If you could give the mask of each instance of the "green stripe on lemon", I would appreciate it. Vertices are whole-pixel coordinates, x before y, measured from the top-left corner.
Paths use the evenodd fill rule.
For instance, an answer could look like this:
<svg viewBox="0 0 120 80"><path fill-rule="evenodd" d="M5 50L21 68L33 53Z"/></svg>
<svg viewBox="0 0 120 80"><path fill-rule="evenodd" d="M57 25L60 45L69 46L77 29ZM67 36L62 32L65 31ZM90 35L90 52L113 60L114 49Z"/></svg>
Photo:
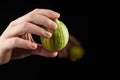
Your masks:
<svg viewBox="0 0 120 80"><path fill-rule="evenodd" d="M52 33L52 37L48 39L49 38L41 38L41 42L43 46L47 49L51 51L59 51L63 49L67 44L69 39L69 33L67 28L65 24L61 21L57 19L55 21L57 25L57 29L55 30L45 29Z"/></svg>

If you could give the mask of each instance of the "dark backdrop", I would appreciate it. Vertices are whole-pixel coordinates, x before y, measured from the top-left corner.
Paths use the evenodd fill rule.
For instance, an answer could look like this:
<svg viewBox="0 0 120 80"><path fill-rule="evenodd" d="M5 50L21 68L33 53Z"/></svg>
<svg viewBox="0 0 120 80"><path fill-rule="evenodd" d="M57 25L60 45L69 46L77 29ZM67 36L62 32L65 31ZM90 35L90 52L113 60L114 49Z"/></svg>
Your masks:
<svg viewBox="0 0 120 80"><path fill-rule="evenodd" d="M87 6L87 2L83 3L80 2L75 0L74 1L67 0L69 1L61 0L21 0L17 0L15 1L11 1L1 2L0 5L0 34L2 33L11 21L19 17L36 8L42 8L51 9L60 13L61 15L60 20L62 20L67 26L69 30L69 32L73 34L82 44L85 50L85 55L83 59L79 60L76 62L71 62L70 60L66 59L51 58L47 58L39 56L31 56L23 59L11 61L7 64L0 66L0 73L2 73L4 75L10 75L13 79L15 75L16 76L21 79L25 79L24 78L28 79L32 79L32 78L36 79L40 79L42 77L41 74L44 75L48 75L53 74L53 78L54 76L53 72L54 73L58 74L58 73L62 72L61 74L65 73L65 75L57 75L60 76L66 76L68 73L72 75L76 73L77 74L81 73L83 74L87 74L83 71L90 70L94 63L95 62L93 54L88 51L88 23ZM40 40L36 38L36 42ZM77 75L75 78L78 77Z"/></svg>

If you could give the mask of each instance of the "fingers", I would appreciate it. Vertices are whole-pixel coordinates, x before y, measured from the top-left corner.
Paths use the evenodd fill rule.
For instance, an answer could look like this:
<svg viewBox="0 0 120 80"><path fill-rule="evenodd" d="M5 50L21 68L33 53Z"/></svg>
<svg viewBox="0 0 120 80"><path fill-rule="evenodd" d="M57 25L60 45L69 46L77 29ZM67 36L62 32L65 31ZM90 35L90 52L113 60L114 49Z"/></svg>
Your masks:
<svg viewBox="0 0 120 80"><path fill-rule="evenodd" d="M9 36L8 37L12 37L16 36L21 35L27 32L28 33L36 34L37 35L48 38L51 37L51 33L48 32L39 25L41 25L51 29L56 29L57 27L57 25L52 19L58 18L60 16L59 13L57 13L51 10L41 9L36 9L31 12L11 22L7 29L5 30L4 35L5 37ZM10 36L9 35L10 33Z"/></svg>
<svg viewBox="0 0 120 80"><path fill-rule="evenodd" d="M25 23L21 23L13 27L11 27L11 28L6 34L7 36L5 37L9 38L17 36L22 35L26 33L29 33L38 35L44 37L49 38L53 35L51 33L40 27L34 24L27 22L23 22Z"/></svg>
<svg viewBox="0 0 120 80"><path fill-rule="evenodd" d="M27 40L26 40L16 37L12 38L10 38L6 41L5 45L7 45L6 48L8 49L19 48L32 50L32 52L31 53L35 55L38 55L48 57L53 57L57 56L58 53L56 52L52 52L46 49L39 44L33 43Z"/></svg>
<svg viewBox="0 0 120 80"><path fill-rule="evenodd" d="M46 57L56 57L58 53L59 52L52 52L46 49L40 45L38 43L38 45L37 49L32 51L33 56L34 55L38 55Z"/></svg>
<svg viewBox="0 0 120 80"><path fill-rule="evenodd" d="M59 18L60 14L55 12L51 10L41 9L36 9L27 14L17 19L10 24L13 26L19 23L24 22L30 22L38 25L42 25L51 29L55 29L57 26L55 22L53 20L57 18Z"/></svg>
<svg viewBox="0 0 120 80"><path fill-rule="evenodd" d="M55 57L57 54L57 52L52 52L45 49L41 46L34 43L34 40L29 41L29 39L30 37L26 39L22 38L21 36L27 37L26 36L25 34L27 33L31 34L35 34L43 37L49 38L53 35L52 34L41 27L42 26L44 26L50 29L54 29L53 30L57 28L57 24L52 20L56 20L54 19L59 18L60 14L51 10L43 9L36 9L23 16L11 22L7 28L0 37L2 38L0 39L2 43L0 43L0 45L2 45L0 52L0 63L4 63L8 62L11 58L13 51L13 50L17 48L21 50L22 49L28 50L30 51L32 50L34 54L48 57ZM16 54L19 52L15 52ZM27 56L25 55L21 57ZM29 36L31 35L26 35ZM23 52L25 51L20 51ZM20 55L19 56L20 58Z"/></svg>
<svg viewBox="0 0 120 80"><path fill-rule="evenodd" d="M12 37L14 38L10 38L5 41L4 46L6 46L7 49L19 48L28 49L32 49L33 50L37 48L37 44L31 42L27 40L22 39L17 37Z"/></svg>

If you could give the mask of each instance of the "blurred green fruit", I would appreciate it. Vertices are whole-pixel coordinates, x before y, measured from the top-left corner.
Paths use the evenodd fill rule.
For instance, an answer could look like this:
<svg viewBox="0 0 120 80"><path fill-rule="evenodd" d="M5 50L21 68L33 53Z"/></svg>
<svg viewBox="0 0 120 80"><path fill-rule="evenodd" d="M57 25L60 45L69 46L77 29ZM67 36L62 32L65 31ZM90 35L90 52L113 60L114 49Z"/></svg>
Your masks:
<svg viewBox="0 0 120 80"><path fill-rule="evenodd" d="M72 46L70 49L70 58L74 61L75 61L82 58L84 54L84 51L82 47L80 46Z"/></svg>

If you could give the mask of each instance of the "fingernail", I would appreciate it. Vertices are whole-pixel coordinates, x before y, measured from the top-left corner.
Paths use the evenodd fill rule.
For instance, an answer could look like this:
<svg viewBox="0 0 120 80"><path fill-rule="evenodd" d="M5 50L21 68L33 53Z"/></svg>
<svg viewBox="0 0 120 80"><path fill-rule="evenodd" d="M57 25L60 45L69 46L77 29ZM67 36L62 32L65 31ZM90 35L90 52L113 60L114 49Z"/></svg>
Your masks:
<svg viewBox="0 0 120 80"><path fill-rule="evenodd" d="M59 12L58 14L57 12L57 18L61 17L60 16Z"/></svg>
<svg viewBox="0 0 120 80"><path fill-rule="evenodd" d="M54 16L56 17L54 18L59 18L60 17L60 13L56 12L55 12Z"/></svg>
<svg viewBox="0 0 120 80"><path fill-rule="evenodd" d="M52 33L48 32L47 33L46 31L45 36L49 38L52 36Z"/></svg>
<svg viewBox="0 0 120 80"><path fill-rule="evenodd" d="M37 48L37 44L33 43L32 42L31 47L32 49L36 49Z"/></svg>

